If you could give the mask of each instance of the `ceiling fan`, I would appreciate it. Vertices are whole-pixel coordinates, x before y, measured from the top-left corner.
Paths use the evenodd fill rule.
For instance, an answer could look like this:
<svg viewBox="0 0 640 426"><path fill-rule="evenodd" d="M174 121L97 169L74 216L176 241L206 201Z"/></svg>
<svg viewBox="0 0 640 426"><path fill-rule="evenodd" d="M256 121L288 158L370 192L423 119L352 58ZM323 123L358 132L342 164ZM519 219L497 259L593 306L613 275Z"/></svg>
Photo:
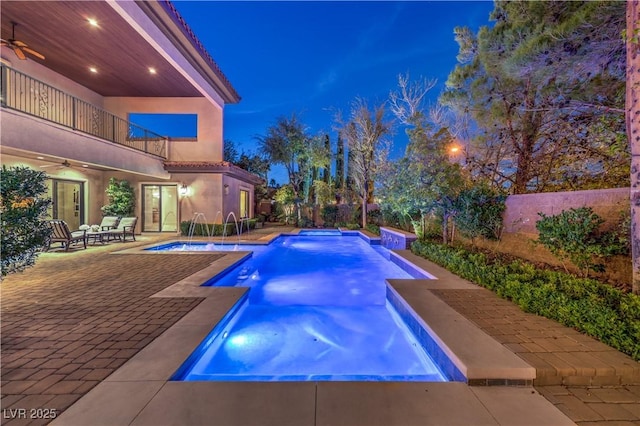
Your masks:
<svg viewBox="0 0 640 426"><path fill-rule="evenodd" d="M15 39L15 28L18 24L14 22L11 22L12 26L12 34L11 38L7 39L0 39L0 45L7 46L12 49L18 58L22 60L26 60L25 52L42 60L46 59L42 54L28 47L26 43Z"/></svg>
<svg viewBox="0 0 640 426"><path fill-rule="evenodd" d="M68 160L64 160L63 162L59 164L55 164L45 165L40 166L41 168L45 168L57 166L59 169L68 168L72 167L72 165Z"/></svg>

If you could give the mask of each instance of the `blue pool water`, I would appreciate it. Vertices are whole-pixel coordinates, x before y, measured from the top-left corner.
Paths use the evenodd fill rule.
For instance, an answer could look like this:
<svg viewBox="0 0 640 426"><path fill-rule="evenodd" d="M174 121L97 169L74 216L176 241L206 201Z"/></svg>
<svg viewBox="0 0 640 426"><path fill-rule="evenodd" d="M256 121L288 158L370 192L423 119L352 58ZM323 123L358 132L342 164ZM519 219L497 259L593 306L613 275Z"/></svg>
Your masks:
<svg viewBox="0 0 640 426"><path fill-rule="evenodd" d="M249 287L248 296L216 327L176 374L176 380L376 380L399 381L448 381L409 330L387 298L386 278L413 278L389 259L381 248L374 248L356 236L314 234L280 237L268 245L239 246L241 250L252 250L254 255L218 280L211 280L211 285Z"/></svg>

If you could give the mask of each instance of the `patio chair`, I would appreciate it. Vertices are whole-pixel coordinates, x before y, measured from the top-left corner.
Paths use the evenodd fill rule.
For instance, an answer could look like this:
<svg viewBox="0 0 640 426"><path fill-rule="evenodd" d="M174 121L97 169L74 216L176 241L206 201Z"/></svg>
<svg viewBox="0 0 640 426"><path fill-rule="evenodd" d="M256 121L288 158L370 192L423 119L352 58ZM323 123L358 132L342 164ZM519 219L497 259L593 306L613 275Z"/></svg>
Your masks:
<svg viewBox="0 0 640 426"><path fill-rule="evenodd" d="M112 231L108 233L110 237L117 238L124 242L127 235L131 235L134 241L136 241L135 236L135 229L137 221L137 217L123 217L119 222L116 228L111 230Z"/></svg>
<svg viewBox="0 0 640 426"><path fill-rule="evenodd" d="M66 222L62 220L50 220L48 223L52 231L47 250L51 248L51 243L60 242L65 247L65 251L68 251L71 244L83 243L85 250L87 245L86 231L77 231L71 232Z"/></svg>
<svg viewBox="0 0 640 426"><path fill-rule="evenodd" d="M116 228L120 219L118 216L104 216L99 226L100 226L100 231L104 231L109 230Z"/></svg>

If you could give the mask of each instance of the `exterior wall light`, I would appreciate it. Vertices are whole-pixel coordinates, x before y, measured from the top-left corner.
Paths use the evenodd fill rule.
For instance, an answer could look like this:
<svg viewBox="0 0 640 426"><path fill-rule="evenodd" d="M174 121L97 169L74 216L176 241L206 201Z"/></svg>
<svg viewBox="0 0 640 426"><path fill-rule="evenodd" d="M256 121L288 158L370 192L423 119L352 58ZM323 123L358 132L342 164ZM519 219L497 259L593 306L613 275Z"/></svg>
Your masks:
<svg viewBox="0 0 640 426"><path fill-rule="evenodd" d="M227 195L229 194L229 186L228 184L224 184L224 194Z"/></svg>
<svg viewBox="0 0 640 426"><path fill-rule="evenodd" d="M189 188L186 184L182 184L179 189L179 195L185 197L183 196L187 196L189 192Z"/></svg>

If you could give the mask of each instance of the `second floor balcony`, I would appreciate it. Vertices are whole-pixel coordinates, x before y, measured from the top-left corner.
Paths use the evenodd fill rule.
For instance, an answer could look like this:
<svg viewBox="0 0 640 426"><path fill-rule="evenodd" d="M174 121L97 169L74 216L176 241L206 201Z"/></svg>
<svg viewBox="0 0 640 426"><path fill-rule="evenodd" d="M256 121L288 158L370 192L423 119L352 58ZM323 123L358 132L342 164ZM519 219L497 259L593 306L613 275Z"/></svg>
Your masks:
<svg viewBox="0 0 640 426"><path fill-rule="evenodd" d="M55 123L62 126L124 146L156 156L162 159L167 159L168 138L139 126L74 96L7 66L2 64L0 68L0 103L2 107L14 110Z"/></svg>

